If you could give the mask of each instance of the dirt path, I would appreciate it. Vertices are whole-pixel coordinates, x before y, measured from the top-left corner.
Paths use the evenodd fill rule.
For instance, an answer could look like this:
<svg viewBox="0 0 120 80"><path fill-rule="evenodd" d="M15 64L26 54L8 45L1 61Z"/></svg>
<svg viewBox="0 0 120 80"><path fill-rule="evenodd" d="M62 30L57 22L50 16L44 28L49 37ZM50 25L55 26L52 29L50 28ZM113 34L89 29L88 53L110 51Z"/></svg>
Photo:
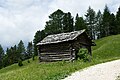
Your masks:
<svg viewBox="0 0 120 80"><path fill-rule="evenodd" d="M116 80L117 76L120 75L120 60L116 60L114 61L113 61L105 63L100 64L93 66L92 66L81 71L78 71L72 74L70 75L72 76L69 76L66 78L62 80Z"/></svg>

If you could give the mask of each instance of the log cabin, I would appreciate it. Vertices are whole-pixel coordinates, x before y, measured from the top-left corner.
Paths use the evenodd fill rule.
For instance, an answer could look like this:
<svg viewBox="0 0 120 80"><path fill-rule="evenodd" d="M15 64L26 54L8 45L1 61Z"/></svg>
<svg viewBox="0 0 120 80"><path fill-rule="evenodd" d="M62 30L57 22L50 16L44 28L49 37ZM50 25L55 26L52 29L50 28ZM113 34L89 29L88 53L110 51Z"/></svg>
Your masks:
<svg viewBox="0 0 120 80"><path fill-rule="evenodd" d="M88 51L90 55L92 55L91 48L91 46L94 46L94 42L92 42L92 40L87 36L89 35L87 35L85 30L79 30L81 31L76 31L64 33L49 35L46 37L41 41L37 44L38 50L38 54L40 62L43 61L48 61L52 62L53 61L68 60L74 60L76 58L76 54L80 48L86 48Z"/></svg>

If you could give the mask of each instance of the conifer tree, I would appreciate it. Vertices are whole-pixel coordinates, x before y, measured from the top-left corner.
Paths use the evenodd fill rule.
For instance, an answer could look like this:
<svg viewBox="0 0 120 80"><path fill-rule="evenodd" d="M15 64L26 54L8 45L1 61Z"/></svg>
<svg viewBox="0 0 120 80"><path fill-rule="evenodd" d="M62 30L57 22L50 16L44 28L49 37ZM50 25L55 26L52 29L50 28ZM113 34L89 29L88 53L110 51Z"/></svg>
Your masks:
<svg viewBox="0 0 120 80"><path fill-rule="evenodd" d="M24 44L22 40L21 39L18 45L17 52L18 50L19 59L25 60L23 59L25 59L24 54L25 56L25 50L26 52Z"/></svg>
<svg viewBox="0 0 120 80"><path fill-rule="evenodd" d="M40 31L40 30L36 32L34 38L33 42L34 44L34 56L37 56L38 54L37 47L37 43L39 43L42 39L46 37L45 31L44 30Z"/></svg>
<svg viewBox="0 0 120 80"><path fill-rule="evenodd" d="M120 7L119 7L117 12L116 15L116 33L119 34L120 34Z"/></svg>
<svg viewBox="0 0 120 80"><path fill-rule="evenodd" d="M4 51L1 45L0 46L0 68L4 67L3 66L3 61L4 55Z"/></svg>
<svg viewBox="0 0 120 80"><path fill-rule="evenodd" d="M110 34L110 12L106 4L103 14L102 26L103 24L102 28L101 37L109 36Z"/></svg>
<svg viewBox="0 0 120 80"><path fill-rule="evenodd" d="M61 33L62 29L62 23L64 12L59 9L58 10L52 13L49 17L50 20L46 22L45 29L46 34L49 35L50 34L54 34Z"/></svg>
<svg viewBox="0 0 120 80"><path fill-rule="evenodd" d="M85 16L86 17L86 21L87 25L88 33L89 34L91 39L95 39L95 16L96 14L94 10L90 7L89 7Z"/></svg>
<svg viewBox="0 0 120 80"><path fill-rule="evenodd" d="M101 38L102 26L102 14L100 10L99 10L96 15L96 21L95 32L97 39Z"/></svg>
<svg viewBox="0 0 120 80"><path fill-rule="evenodd" d="M87 27L84 19L82 18L84 17L79 17L79 15L77 13L75 20L75 30L77 31L78 30L87 29Z"/></svg>
<svg viewBox="0 0 120 80"><path fill-rule="evenodd" d="M33 46L32 42L28 42L27 51L26 55L27 53L26 58L27 59L28 59L32 57L33 53Z"/></svg>
<svg viewBox="0 0 120 80"><path fill-rule="evenodd" d="M117 28L116 22L115 18L115 15L112 13L110 16L110 35L116 35L117 34L117 30L116 32Z"/></svg>
<svg viewBox="0 0 120 80"><path fill-rule="evenodd" d="M62 28L62 30L61 28L62 32L70 32L74 30L73 23L73 21L74 23L73 18L70 12L66 13L65 12L63 16L64 16L62 19L62 24L61 22Z"/></svg>

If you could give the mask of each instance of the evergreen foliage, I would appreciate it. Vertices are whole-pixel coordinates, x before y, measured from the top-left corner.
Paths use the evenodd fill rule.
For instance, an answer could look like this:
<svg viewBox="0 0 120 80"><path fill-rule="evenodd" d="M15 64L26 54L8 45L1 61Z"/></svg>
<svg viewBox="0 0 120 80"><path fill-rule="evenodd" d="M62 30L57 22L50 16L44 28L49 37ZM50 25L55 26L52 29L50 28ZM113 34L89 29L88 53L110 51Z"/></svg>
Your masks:
<svg viewBox="0 0 120 80"><path fill-rule="evenodd" d="M89 10L88 8L87 12L85 16L86 16L86 20L85 18L87 24L88 34L89 34L91 39L95 39L95 16L96 14L94 10L89 6Z"/></svg>
<svg viewBox="0 0 120 80"><path fill-rule="evenodd" d="M94 35L98 37L95 39L97 39L101 38L102 30L102 14L100 10L99 10L96 15L95 22L96 20L96 24L95 27L96 25L95 30L95 34L97 35Z"/></svg>
<svg viewBox="0 0 120 80"><path fill-rule="evenodd" d="M102 32L101 36L103 37L111 35L110 34L110 12L106 4L103 14L103 18L102 25L103 23L102 29L103 27Z"/></svg>
<svg viewBox="0 0 120 80"><path fill-rule="evenodd" d="M18 64L18 66L21 66L19 67L23 66L22 60L20 59L19 59Z"/></svg>
<svg viewBox="0 0 120 80"><path fill-rule="evenodd" d="M43 29L41 32L40 30L36 32L34 38L33 42L34 44L34 56L37 56L38 55L37 48L37 43L41 41L46 35Z"/></svg>
<svg viewBox="0 0 120 80"><path fill-rule="evenodd" d="M63 21L62 24L62 30L61 28L62 32L69 32L74 31L74 26L73 25L74 23L73 18L70 12L66 13L64 13L62 21Z"/></svg>
<svg viewBox="0 0 120 80"><path fill-rule="evenodd" d="M3 66L3 61L4 55L4 51L1 45L0 46L0 70Z"/></svg>
<svg viewBox="0 0 120 80"><path fill-rule="evenodd" d="M59 9L58 10L52 13L49 17L50 20L46 22L45 28L45 32L47 35L52 34L56 34L61 32L62 30L62 26L63 28L62 24L64 12Z"/></svg>
<svg viewBox="0 0 120 80"><path fill-rule="evenodd" d="M25 59L25 50L26 52L24 44L22 40L21 39L18 45L17 52L18 50L18 56L19 54L18 59L26 60Z"/></svg>
<svg viewBox="0 0 120 80"><path fill-rule="evenodd" d="M73 23L74 23L73 18L74 17L72 17L70 12L66 13L65 13L59 9L58 10L52 13L49 17L50 20L46 22L45 29L45 34L50 35L51 34L55 34L65 32L70 32L74 30Z"/></svg>
<svg viewBox="0 0 120 80"><path fill-rule="evenodd" d="M28 42L27 51L26 52L25 59L28 59L32 57L33 53L33 46L32 42Z"/></svg>
<svg viewBox="0 0 120 80"><path fill-rule="evenodd" d="M119 7L117 12L116 15L116 27L115 30L116 28L116 33L119 34L120 34L120 7Z"/></svg>
<svg viewBox="0 0 120 80"><path fill-rule="evenodd" d="M75 20L75 31L85 29L87 29L87 26L84 19L82 18L84 17L79 17L79 15L77 13Z"/></svg>

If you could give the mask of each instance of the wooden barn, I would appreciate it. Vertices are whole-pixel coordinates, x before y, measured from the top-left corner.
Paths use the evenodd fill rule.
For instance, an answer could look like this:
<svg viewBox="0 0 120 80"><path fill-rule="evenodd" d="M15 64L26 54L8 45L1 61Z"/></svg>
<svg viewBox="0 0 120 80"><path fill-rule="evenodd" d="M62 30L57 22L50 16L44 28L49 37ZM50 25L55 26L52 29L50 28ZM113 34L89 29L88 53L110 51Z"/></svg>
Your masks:
<svg viewBox="0 0 120 80"><path fill-rule="evenodd" d="M92 41L88 36L85 31L86 30L79 30L81 31L76 31L72 32L64 33L49 35L46 37L41 41L37 44L38 48L39 57L40 61L52 61L67 60L74 60L76 56L76 52L81 48L87 48L89 52L90 55L92 55L91 50L91 46L93 46L94 45Z"/></svg>

